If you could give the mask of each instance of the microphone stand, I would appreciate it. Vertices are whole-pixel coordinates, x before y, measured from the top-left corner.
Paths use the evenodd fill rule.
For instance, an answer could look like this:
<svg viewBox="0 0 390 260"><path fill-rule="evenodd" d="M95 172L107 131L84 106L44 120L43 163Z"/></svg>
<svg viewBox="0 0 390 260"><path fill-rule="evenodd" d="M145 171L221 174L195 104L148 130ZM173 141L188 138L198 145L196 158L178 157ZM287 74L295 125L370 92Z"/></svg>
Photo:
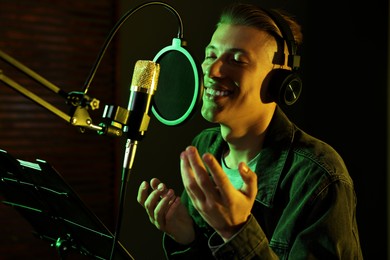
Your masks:
<svg viewBox="0 0 390 260"><path fill-rule="evenodd" d="M114 259L116 245L119 239L122 222L124 206L124 202L126 197L127 186L131 172L137 148L138 142L139 141L135 140L127 139L125 152L124 156L123 167L121 182L120 190L119 205L115 231L114 234L114 239L111 253L110 260Z"/></svg>

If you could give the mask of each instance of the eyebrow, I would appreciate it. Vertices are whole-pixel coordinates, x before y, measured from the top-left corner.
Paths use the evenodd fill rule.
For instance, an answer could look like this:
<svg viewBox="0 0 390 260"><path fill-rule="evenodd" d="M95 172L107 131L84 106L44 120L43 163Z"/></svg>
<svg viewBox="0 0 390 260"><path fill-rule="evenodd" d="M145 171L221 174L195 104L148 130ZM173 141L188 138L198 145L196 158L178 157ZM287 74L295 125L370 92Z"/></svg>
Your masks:
<svg viewBox="0 0 390 260"><path fill-rule="evenodd" d="M227 52L232 53L239 53L250 56L249 52L244 49L240 48L231 48L227 50L229 51ZM205 51L212 50L216 50L217 48L213 45L208 45L207 47L206 45Z"/></svg>

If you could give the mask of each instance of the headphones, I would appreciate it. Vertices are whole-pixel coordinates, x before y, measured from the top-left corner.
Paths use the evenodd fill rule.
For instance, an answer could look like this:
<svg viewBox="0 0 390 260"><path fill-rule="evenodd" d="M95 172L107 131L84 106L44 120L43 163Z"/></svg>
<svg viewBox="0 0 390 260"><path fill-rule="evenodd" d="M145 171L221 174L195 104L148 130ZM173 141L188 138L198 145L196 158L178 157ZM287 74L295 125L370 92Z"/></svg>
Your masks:
<svg viewBox="0 0 390 260"><path fill-rule="evenodd" d="M300 65L300 55L297 55L297 46L291 29L284 18L276 11L268 9L263 9L274 22L281 32L282 34L283 42L276 38L278 48L273 59L273 64L284 65L285 61L284 46L285 41L289 50L287 65L292 69L290 70L280 68L274 69L267 75L266 79L268 86L268 93L273 101L275 101L279 104L288 106L294 104L298 99L302 90L302 81L298 73Z"/></svg>

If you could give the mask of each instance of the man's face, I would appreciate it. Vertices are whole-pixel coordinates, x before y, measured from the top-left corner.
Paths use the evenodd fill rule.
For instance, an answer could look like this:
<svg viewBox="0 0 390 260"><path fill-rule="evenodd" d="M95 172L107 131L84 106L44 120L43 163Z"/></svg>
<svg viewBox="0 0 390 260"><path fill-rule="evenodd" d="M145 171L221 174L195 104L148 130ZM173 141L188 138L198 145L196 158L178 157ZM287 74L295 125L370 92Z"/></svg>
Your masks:
<svg viewBox="0 0 390 260"><path fill-rule="evenodd" d="M205 53L205 58L202 64L202 68L204 75L204 88L202 112L203 117L208 121L222 124L232 126L239 124L245 127L263 118L263 114L268 113L271 109L271 105L262 103L260 96L260 90L264 78L272 68L272 58L277 48L275 40L266 33L255 28L246 26L225 24L221 24L214 33L209 44L206 48Z"/></svg>

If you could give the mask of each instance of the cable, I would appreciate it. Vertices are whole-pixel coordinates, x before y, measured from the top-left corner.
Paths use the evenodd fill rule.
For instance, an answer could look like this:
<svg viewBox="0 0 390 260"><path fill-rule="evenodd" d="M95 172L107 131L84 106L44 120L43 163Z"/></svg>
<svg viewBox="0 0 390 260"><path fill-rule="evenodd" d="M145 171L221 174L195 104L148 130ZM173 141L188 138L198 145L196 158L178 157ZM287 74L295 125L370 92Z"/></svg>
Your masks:
<svg viewBox="0 0 390 260"><path fill-rule="evenodd" d="M179 14L173 7L166 3L162 2L147 2L136 7L132 9L125 13L112 29L109 34L105 41L97 58L84 85L84 90L82 91L86 94L94 77L102 59L109 45L116 33L120 28L127 20L129 17L141 9L148 6L155 5L162 5L172 12L176 17L178 21L179 25L178 34L178 38L183 39L183 23L181 18Z"/></svg>

